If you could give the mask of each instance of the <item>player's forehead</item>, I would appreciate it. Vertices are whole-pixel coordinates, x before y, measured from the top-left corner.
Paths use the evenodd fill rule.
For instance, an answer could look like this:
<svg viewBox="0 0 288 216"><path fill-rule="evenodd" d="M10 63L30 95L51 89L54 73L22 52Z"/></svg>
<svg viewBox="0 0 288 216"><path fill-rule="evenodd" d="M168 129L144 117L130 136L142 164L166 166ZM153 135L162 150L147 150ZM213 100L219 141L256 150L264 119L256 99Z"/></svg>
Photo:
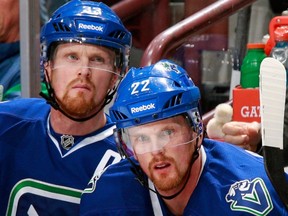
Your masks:
<svg viewBox="0 0 288 216"><path fill-rule="evenodd" d="M101 53L109 55L111 55L115 54L115 52L109 48L105 47L106 46L94 45L96 44L82 43L72 42L70 43L62 43L58 44L55 51L58 52L70 52L68 51L79 52L88 51L93 53Z"/></svg>
<svg viewBox="0 0 288 216"><path fill-rule="evenodd" d="M176 116L161 120L145 124L137 126L126 128L129 130L127 130L129 134L142 133L145 131L151 133L167 128L171 127L176 128L180 128L178 129L185 127L185 119L183 115L180 115Z"/></svg>

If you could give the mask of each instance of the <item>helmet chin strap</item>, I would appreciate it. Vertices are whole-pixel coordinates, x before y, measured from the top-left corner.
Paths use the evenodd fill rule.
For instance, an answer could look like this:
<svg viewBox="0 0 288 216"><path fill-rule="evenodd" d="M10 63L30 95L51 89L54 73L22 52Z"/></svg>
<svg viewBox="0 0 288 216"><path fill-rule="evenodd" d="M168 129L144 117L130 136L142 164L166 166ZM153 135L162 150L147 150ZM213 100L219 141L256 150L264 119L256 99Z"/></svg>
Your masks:
<svg viewBox="0 0 288 216"><path fill-rule="evenodd" d="M196 143L197 148L195 150L192 155L192 159L189 165L189 172L187 173L187 177L185 182L181 189L177 192L169 196L165 196L160 194L155 188L155 190L149 187L148 181L143 171L140 166L135 164L129 157L127 157L128 161L132 164L131 171L136 175L136 179L140 182L141 185L147 188L157 194L164 199L169 200L173 199L179 195L184 189L186 186L188 182L191 171L192 166L196 160L199 156L199 151L200 147L198 147L199 138L197 138Z"/></svg>

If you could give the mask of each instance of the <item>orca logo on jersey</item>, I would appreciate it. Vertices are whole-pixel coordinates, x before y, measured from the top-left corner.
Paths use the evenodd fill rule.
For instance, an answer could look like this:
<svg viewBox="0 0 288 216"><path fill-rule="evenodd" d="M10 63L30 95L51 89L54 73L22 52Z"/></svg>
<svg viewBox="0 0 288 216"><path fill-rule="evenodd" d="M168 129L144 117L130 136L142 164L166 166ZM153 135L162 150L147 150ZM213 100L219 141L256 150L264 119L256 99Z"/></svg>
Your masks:
<svg viewBox="0 0 288 216"><path fill-rule="evenodd" d="M110 149L108 149L103 156L96 169L92 178L89 182L87 187L84 189L83 193L93 193L96 188L96 184L99 179L106 169L112 164L119 162L121 159L121 157L119 153L114 151Z"/></svg>
<svg viewBox="0 0 288 216"><path fill-rule="evenodd" d="M95 174L92 178L88 183L87 187L84 189L83 193L92 193L94 192L96 188L96 184L98 180L99 180L101 176L109 166L106 167L106 168L99 172Z"/></svg>
<svg viewBox="0 0 288 216"><path fill-rule="evenodd" d="M252 215L260 215L264 216L268 215L273 208L273 203L267 188L264 182L261 178L256 178L251 181L247 180L238 181L231 186L225 198L227 203L231 202L230 207L232 211L241 211L250 213Z"/></svg>

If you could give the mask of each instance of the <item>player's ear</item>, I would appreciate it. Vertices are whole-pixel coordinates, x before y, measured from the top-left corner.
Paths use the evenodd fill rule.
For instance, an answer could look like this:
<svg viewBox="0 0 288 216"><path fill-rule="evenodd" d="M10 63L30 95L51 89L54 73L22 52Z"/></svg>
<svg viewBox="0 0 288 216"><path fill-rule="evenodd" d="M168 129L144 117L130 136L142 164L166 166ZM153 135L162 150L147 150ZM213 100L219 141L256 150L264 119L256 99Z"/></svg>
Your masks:
<svg viewBox="0 0 288 216"><path fill-rule="evenodd" d="M114 67L114 71L118 74L114 74L113 72L113 75L110 81L109 89L113 89L115 87L116 83L120 81L120 77L119 76L120 72L120 68Z"/></svg>
<svg viewBox="0 0 288 216"><path fill-rule="evenodd" d="M44 63L44 72L45 78L46 80L50 80L51 77L52 67L51 61L48 61Z"/></svg>

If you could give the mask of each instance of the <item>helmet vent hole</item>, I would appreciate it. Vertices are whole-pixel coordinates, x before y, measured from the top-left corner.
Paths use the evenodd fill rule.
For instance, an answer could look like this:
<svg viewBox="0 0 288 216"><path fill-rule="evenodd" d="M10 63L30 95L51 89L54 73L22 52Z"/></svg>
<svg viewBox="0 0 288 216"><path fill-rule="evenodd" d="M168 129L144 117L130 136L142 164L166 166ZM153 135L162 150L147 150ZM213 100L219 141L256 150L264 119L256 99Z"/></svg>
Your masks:
<svg viewBox="0 0 288 216"><path fill-rule="evenodd" d="M181 87L181 84L177 83L179 82L174 82L174 85L177 87Z"/></svg>
<svg viewBox="0 0 288 216"><path fill-rule="evenodd" d="M120 120L127 119L127 116L120 112L116 111L112 111L112 115L116 118L114 119Z"/></svg>
<svg viewBox="0 0 288 216"><path fill-rule="evenodd" d="M53 28L54 26L55 31L60 32L60 31L65 32L70 32L71 31L69 27L64 24L60 23L53 23Z"/></svg>
<svg viewBox="0 0 288 216"><path fill-rule="evenodd" d="M179 94L174 96L165 104L164 108L168 108L176 106L181 104L182 98L182 94Z"/></svg>
<svg viewBox="0 0 288 216"><path fill-rule="evenodd" d="M121 40L125 37L126 33L122 31L116 31L112 32L108 35L111 37L115 39L120 39Z"/></svg>
<svg viewBox="0 0 288 216"><path fill-rule="evenodd" d="M53 23L53 26L56 32L57 31L58 33L59 30L58 25L55 23Z"/></svg>

